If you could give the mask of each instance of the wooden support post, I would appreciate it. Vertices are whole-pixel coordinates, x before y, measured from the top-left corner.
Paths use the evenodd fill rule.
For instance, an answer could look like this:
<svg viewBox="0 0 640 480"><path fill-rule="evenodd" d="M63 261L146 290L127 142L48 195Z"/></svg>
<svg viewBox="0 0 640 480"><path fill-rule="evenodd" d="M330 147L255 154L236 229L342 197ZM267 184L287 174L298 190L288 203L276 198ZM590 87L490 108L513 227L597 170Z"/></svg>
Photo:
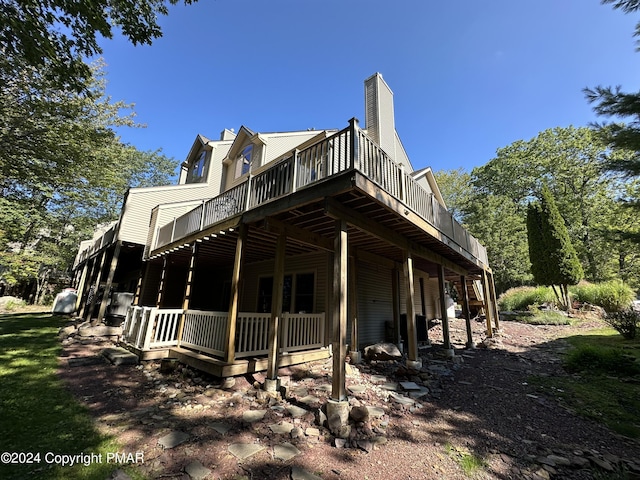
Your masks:
<svg viewBox="0 0 640 480"><path fill-rule="evenodd" d="M351 348L349 354L351 361L351 363L356 364L360 363L361 357L359 349L358 330L358 299L356 258L350 256L349 261L349 291L348 295L349 303L349 317L351 321Z"/></svg>
<svg viewBox="0 0 640 480"><path fill-rule="evenodd" d="M82 303L82 307L79 313L79 317L84 318L91 299L89 299L89 294L91 291L91 283L96 273L97 264L98 262L97 258L94 258L91 262L91 268L86 280L85 290L88 286L89 289L87 293L87 297Z"/></svg>
<svg viewBox="0 0 640 480"><path fill-rule="evenodd" d="M116 269L118 264L120 251L122 246L122 241L117 241L115 245L113 254L111 260L108 276L106 282L104 293L101 303L99 311L98 316L94 323L99 324L103 319L108 305L109 297L110 292L112 287Z"/></svg>
<svg viewBox="0 0 640 480"><path fill-rule="evenodd" d="M198 249L198 243L194 242L192 245L192 249L189 267L182 306L183 312L180 318L177 335L177 346L180 347L184 329L184 323L188 308L189 310L193 283L193 279L196 261Z"/></svg>
<svg viewBox="0 0 640 480"><path fill-rule="evenodd" d="M102 269L103 269L106 257L106 250L102 252L101 257L96 275L94 286L94 294L89 306L88 310L85 316L85 320L90 321L92 316L95 305L99 287L102 274Z"/></svg>
<svg viewBox="0 0 640 480"><path fill-rule="evenodd" d="M495 287L494 277L493 273L488 274L491 296L492 303L494 308L492 312L494 315L494 320L495 330L500 330L499 317L499 308L497 300L496 292Z"/></svg>
<svg viewBox="0 0 640 480"><path fill-rule="evenodd" d="M467 340L466 347L470 349L474 348L471 324L471 316L469 302L469 297L466 276L460 275L460 280L462 288L462 299L463 303L462 305L463 313L465 320L467 335Z"/></svg>
<svg viewBox="0 0 640 480"><path fill-rule="evenodd" d="M405 251L404 264L404 270L406 289L406 304L407 326L407 355L408 353L407 365L413 368L420 368L421 364L418 354L418 348L414 301L414 295L413 260L410 252Z"/></svg>
<svg viewBox="0 0 640 480"><path fill-rule="evenodd" d="M160 308L163 300L165 284L166 282L166 272L168 261L169 253L163 255L163 263L160 281L158 288L158 293L156 301L156 308Z"/></svg>
<svg viewBox="0 0 640 480"><path fill-rule="evenodd" d="M451 346L450 339L447 306L445 284L445 279L444 266L439 265L437 270L438 274L439 298L441 309L441 316L443 332L443 341L444 347L447 351L451 350Z"/></svg>
<svg viewBox="0 0 640 480"><path fill-rule="evenodd" d="M265 382L265 389L271 391L277 390L278 354L279 344L278 340L279 330L279 325L282 314L284 279L286 244L286 237L284 233L280 233L278 236L275 259L275 267L273 280L271 318L269 326L269 348L266 378L275 382Z"/></svg>
<svg viewBox="0 0 640 480"><path fill-rule="evenodd" d="M144 265L140 272L137 283L133 301L132 304L134 306L138 306L140 302L141 295L143 282L144 282L147 276L150 266L150 260L147 260Z"/></svg>
<svg viewBox="0 0 640 480"><path fill-rule="evenodd" d="M85 292L87 280L87 275L89 270L88 266L88 262L85 262L80 279L77 286L77 297L76 304L74 309L76 312L79 310Z"/></svg>
<svg viewBox="0 0 640 480"><path fill-rule="evenodd" d="M343 220L335 220L334 255L333 309L332 330L333 363L332 368L332 388L331 399L338 402L346 400L346 374L345 370L346 352L347 306L347 273L348 264L347 241L347 223Z"/></svg>
<svg viewBox="0 0 640 480"><path fill-rule="evenodd" d="M226 332L227 345L225 351L225 359L227 363L232 363L235 359L235 343L236 327L238 311L239 295L240 279L245 245L248 229L247 225L241 223L239 229L239 234L236 243L236 251L235 255L231 286L231 294L227 327Z"/></svg>
<svg viewBox="0 0 640 480"><path fill-rule="evenodd" d="M493 315L492 312L492 305L491 298L489 290L487 274L486 270L482 270L482 282L483 286L484 306L485 317L486 319L487 333L488 338L493 336L491 321Z"/></svg>
<svg viewBox="0 0 640 480"><path fill-rule="evenodd" d="M392 271L392 297L393 319L393 341L400 346L400 297L399 278L400 274L398 268L394 268Z"/></svg>

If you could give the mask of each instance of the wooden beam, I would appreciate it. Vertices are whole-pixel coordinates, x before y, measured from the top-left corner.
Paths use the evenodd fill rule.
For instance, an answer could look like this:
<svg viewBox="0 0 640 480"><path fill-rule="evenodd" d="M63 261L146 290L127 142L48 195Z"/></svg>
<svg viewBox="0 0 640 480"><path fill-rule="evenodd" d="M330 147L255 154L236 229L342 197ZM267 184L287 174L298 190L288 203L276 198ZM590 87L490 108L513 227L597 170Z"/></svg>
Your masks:
<svg viewBox="0 0 640 480"><path fill-rule="evenodd" d="M78 311L82 302L83 297L85 292L87 281L87 276L89 272L88 264L86 261L82 269L82 273L80 279L78 283L78 289L76 303L74 310ZM82 316L82 313L79 314Z"/></svg>
<svg viewBox="0 0 640 480"><path fill-rule="evenodd" d="M101 303L99 311L98 316L94 323L98 324L101 322L105 315L109 298L109 294L112 287L116 269L118 265L120 252L122 247L122 241L116 241L113 253L111 260L110 265L108 276L106 282L104 294Z"/></svg>
<svg viewBox="0 0 640 480"><path fill-rule="evenodd" d="M345 221L336 219L334 245L334 264L333 307L332 335L333 355L332 378L332 388L331 399L339 402L346 400L346 374L345 370L346 352L347 306L347 268L348 263L347 236L347 225Z"/></svg>
<svg viewBox="0 0 640 480"><path fill-rule="evenodd" d="M85 320L90 321L92 316L95 305L99 287L102 274L102 269L103 269L106 257L106 250L102 250L101 259L98 267L94 284L94 293L89 306L88 312L85 312L86 315Z"/></svg>
<svg viewBox="0 0 640 480"><path fill-rule="evenodd" d="M183 334L186 312L189 308L190 304L195 267L198 251L198 242L193 242L191 250L191 255L185 288L185 290L182 307L183 313L180 318L180 322L178 327L177 340L177 345L180 346Z"/></svg>
<svg viewBox="0 0 640 480"><path fill-rule="evenodd" d="M317 247L327 251L333 251L333 241L323 236L307 230L281 221L273 217L268 217L265 221L265 230L275 233L284 233L289 238L291 238L303 243Z"/></svg>
<svg viewBox="0 0 640 480"><path fill-rule="evenodd" d="M418 355L418 351L417 334L414 301L415 288L414 290L413 267L413 260L409 251L405 252L404 265L404 271L406 290L406 305L407 327L407 348L408 360L414 362L419 360Z"/></svg>
<svg viewBox="0 0 640 480"><path fill-rule="evenodd" d="M392 244L417 256L438 264L444 265L447 269L459 274L468 274L467 270L461 267L450 260L408 239L402 235L388 228L373 222L364 215L339 203L336 199L328 198L325 201L325 213L335 219L343 219L349 224L382 240Z"/></svg>
<svg viewBox="0 0 640 480"><path fill-rule="evenodd" d="M488 276L490 288L491 298L494 309L493 311L494 315L494 321L495 329L498 330L500 329L499 318L499 308L497 300L495 286L494 277L493 273L488 272Z"/></svg>
<svg viewBox="0 0 640 480"><path fill-rule="evenodd" d="M467 339L466 348L473 348L474 345L473 340L471 324L471 317L469 301L469 296L467 284L467 276L460 276L460 280L462 291L462 299L463 303L462 305L463 313L465 320L466 329L467 335Z"/></svg>
<svg viewBox="0 0 640 480"><path fill-rule="evenodd" d="M156 308L160 308L163 300L165 284L166 284L166 271L168 262L169 254L162 256L163 259L161 275L159 284L158 288L158 292L156 300Z"/></svg>
<svg viewBox="0 0 640 480"><path fill-rule="evenodd" d="M225 350L225 359L227 363L233 363L235 356L235 340L239 298L239 292L242 266L248 228L245 224L241 224L239 234L236 243L236 250L232 277L231 292L228 321L226 334L227 344Z"/></svg>
<svg viewBox="0 0 640 480"><path fill-rule="evenodd" d="M448 317L446 301L445 280L444 272L444 268L441 264L438 267L438 277L439 295L439 299L441 307L441 316L443 331L443 336L444 348L448 350L451 349Z"/></svg>
<svg viewBox="0 0 640 480"><path fill-rule="evenodd" d="M486 321L487 331L487 336L492 337L493 335L491 321L493 315L492 308L490 292L489 291L488 278L487 272L483 270L482 273L482 279L484 302L484 309Z"/></svg>
<svg viewBox="0 0 640 480"><path fill-rule="evenodd" d="M284 278L286 243L287 238L284 233L280 233L278 237L275 259L275 267L273 280L272 299L271 318L269 326L269 350L268 355L267 378L273 380L277 378L278 364L278 354L279 344L278 340L279 328L279 322L282 315L283 299Z"/></svg>
<svg viewBox="0 0 640 480"><path fill-rule="evenodd" d="M411 210L399 200L374 183L359 172L354 175L355 186L360 190L370 196L389 209L412 223L445 245L458 254L463 256L470 262L481 268L486 268L487 266L451 238L443 233L419 215Z"/></svg>

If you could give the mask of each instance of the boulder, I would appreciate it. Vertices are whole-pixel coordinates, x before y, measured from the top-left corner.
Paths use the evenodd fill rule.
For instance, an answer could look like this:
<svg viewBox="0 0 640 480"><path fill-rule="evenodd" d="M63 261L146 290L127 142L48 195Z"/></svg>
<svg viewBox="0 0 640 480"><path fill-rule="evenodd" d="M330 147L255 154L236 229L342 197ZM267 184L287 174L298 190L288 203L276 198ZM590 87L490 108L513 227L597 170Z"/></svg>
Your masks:
<svg viewBox="0 0 640 480"><path fill-rule="evenodd" d="M364 351L364 355L366 359L370 361L375 360L398 360L402 358L402 354L396 345L391 343L379 343L365 347Z"/></svg>

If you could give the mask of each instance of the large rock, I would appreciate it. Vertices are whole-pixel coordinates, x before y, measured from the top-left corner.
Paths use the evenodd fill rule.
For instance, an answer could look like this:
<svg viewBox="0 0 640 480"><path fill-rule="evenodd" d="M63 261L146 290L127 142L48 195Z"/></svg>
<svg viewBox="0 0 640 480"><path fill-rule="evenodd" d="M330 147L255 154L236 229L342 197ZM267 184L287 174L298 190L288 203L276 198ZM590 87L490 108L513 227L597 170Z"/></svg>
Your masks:
<svg viewBox="0 0 640 480"><path fill-rule="evenodd" d="M364 355L367 360L398 360L402 358L402 354L396 345L391 343L380 343L365 347L364 351Z"/></svg>

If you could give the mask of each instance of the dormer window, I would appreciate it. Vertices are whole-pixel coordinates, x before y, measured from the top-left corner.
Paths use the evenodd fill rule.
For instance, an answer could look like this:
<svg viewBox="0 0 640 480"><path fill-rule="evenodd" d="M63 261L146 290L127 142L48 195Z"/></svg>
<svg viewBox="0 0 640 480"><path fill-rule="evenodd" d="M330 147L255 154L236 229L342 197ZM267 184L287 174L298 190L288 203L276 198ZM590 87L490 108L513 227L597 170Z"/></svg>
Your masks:
<svg viewBox="0 0 640 480"><path fill-rule="evenodd" d="M187 179L187 183L200 183L206 180L207 169L208 165L206 151L203 150L198 156L197 158L190 167Z"/></svg>
<svg viewBox="0 0 640 480"><path fill-rule="evenodd" d="M244 175L249 172L251 163L251 159L253 151L253 145L247 145L242 151L239 155L236 160L236 167L235 178L239 178L240 176Z"/></svg>

